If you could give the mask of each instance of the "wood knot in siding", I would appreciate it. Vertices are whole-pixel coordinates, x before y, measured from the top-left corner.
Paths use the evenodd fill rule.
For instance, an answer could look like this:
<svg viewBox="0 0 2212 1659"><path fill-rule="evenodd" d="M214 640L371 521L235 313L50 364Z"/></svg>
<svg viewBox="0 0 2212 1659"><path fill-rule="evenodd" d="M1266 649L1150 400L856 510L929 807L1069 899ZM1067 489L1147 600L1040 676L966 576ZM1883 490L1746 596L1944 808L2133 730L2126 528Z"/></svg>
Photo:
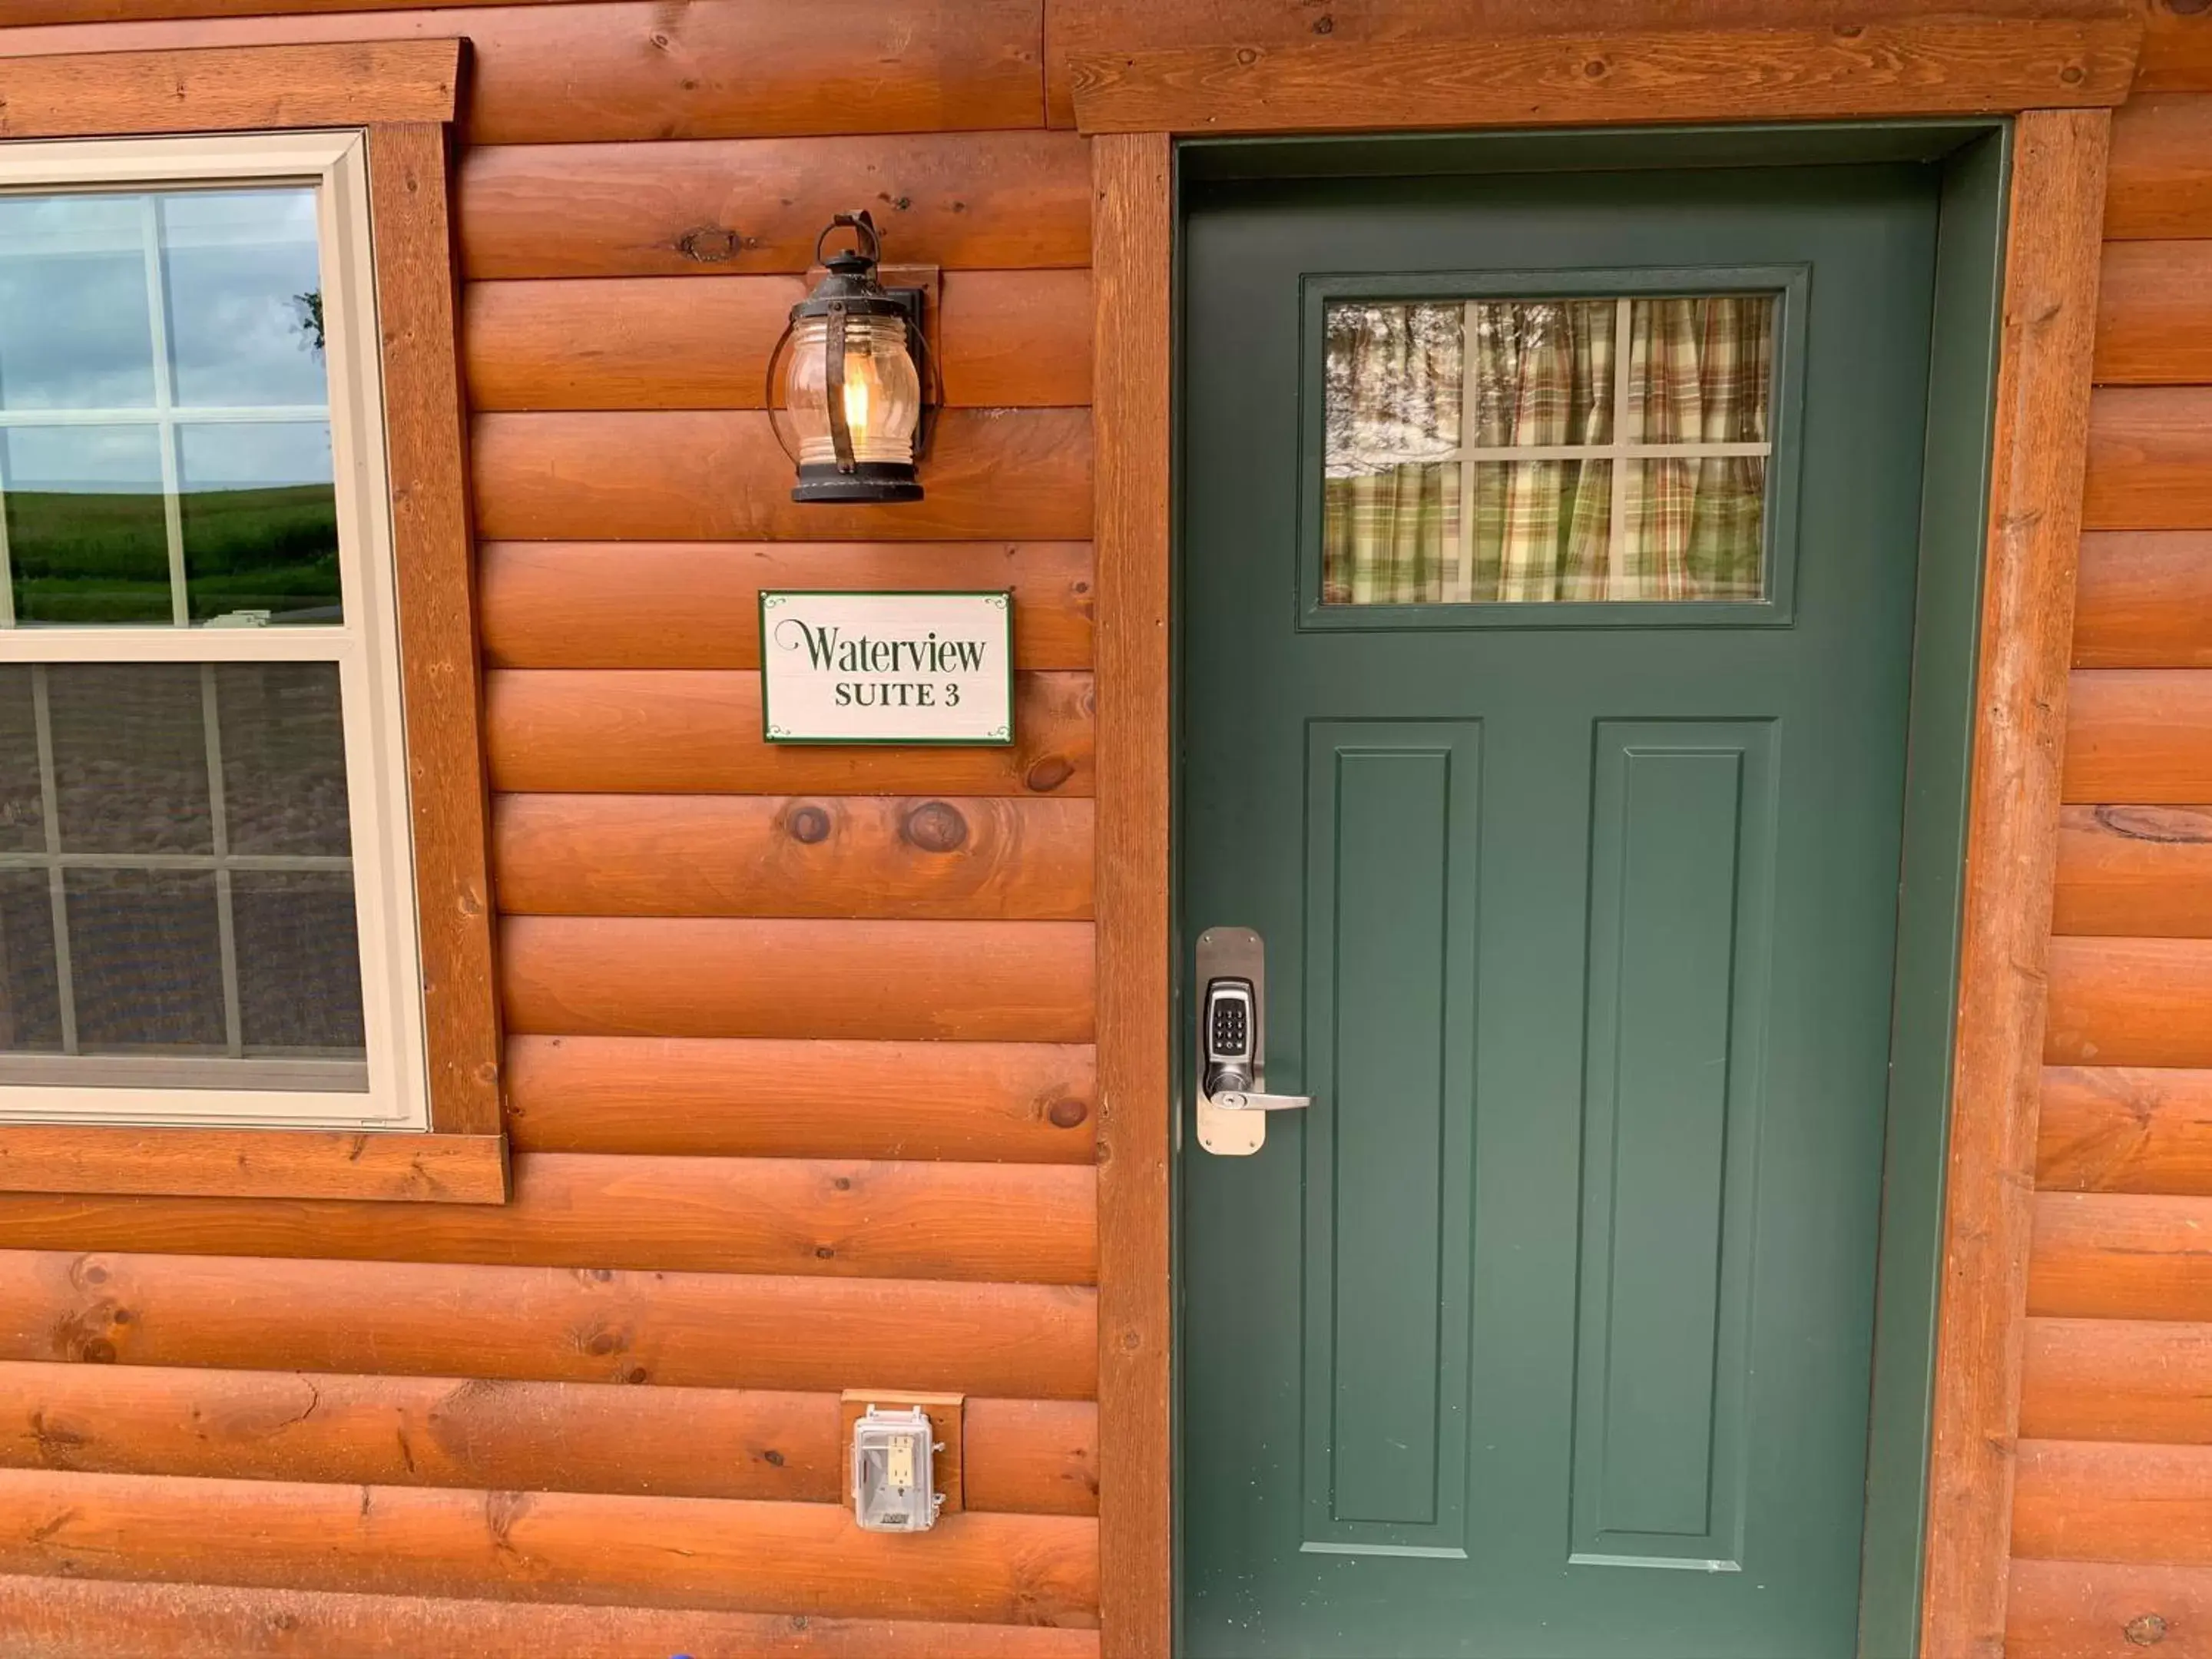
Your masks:
<svg viewBox="0 0 2212 1659"><path fill-rule="evenodd" d="M956 852L968 842L969 833L968 823L959 810L944 800L931 800L917 806L905 815L901 826L902 836L910 845L923 852L943 854Z"/></svg>
<svg viewBox="0 0 2212 1659"><path fill-rule="evenodd" d="M1067 781L1073 775L1075 769L1073 763L1062 755L1047 755L1034 762L1026 771L1024 781L1026 787L1036 793L1048 793Z"/></svg>
<svg viewBox="0 0 2212 1659"><path fill-rule="evenodd" d="M1062 1098L1053 1101L1046 1109L1047 1120L1058 1128L1071 1129L1080 1126L1088 1116L1088 1109L1083 1102L1072 1098Z"/></svg>

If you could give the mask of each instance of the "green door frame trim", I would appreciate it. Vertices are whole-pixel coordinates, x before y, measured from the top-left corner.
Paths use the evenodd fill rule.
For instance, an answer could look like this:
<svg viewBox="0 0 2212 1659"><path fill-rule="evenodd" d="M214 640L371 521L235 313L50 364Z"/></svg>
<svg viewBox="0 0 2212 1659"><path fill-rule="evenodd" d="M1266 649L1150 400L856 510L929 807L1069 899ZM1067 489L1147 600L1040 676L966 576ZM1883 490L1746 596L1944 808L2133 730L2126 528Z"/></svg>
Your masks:
<svg viewBox="0 0 2212 1659"><path fill-rule="evenodd" d="M1183 185L1200 180L1897 161L1926 162L1940 170L1938 249L1912 665L1901 884L1885 1146L1858 1643L1864 1659L1902 1659L1919 1653L1952 1095L1986 544L2014 124L1995 118L1660 129L1188 140L1174 145L1170 198L1176 245L1171 313L1179 361L1182 325L1180 232ZM1188 1013L1181 975L1180 803L1170 805L1169 941L1171 1194L1178 1199L1185 1103L1176 1053ZM1172 458L1168 510L1169 594L1180 592L1181 380L1171 376ZM1170 753L1179 753L1182 702L1179 618L1170 599ZM1179 1204L1170 1200L1170 1280L1180 1286ZM1182 1487L1178 1443L1173 1493L1179 1552ZM1114 310L1102 296L1101 348L1113 329Z"/></svg>

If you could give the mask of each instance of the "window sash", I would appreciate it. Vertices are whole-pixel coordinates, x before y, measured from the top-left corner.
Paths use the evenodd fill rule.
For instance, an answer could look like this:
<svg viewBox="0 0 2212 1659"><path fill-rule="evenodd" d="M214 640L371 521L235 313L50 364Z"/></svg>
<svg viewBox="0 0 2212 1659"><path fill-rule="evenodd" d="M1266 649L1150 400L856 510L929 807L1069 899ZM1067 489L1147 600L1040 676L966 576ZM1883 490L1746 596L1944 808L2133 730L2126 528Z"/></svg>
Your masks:
<svg viewBox="0 0 2212 1659"><path fill-rule="evenodd" d="M326 325L327 410L208 410L210 418L328 417L338 521L342 622L257 628L0 626L0 664L330 661L338 667L352 854L352 868L368 1060L360 1061L134 1056L0 1055L0 1121L428 1128L429 1115L393 568L369 235L364 136L359 131L0 144L0 191L46 191L289 182L314 186ZM11 424L63 425L111 414L137 424L200 416L159 404L129 411L23 411ZM115 854L108 866L151 868L171 860ZM172 590L182 605L177 532L171 525ZM239 1066L281 1087L238 1087ZM173 449L165 457L165 482L174 489ZM316 867L319 861L287 861L283 867Z"/></svg>

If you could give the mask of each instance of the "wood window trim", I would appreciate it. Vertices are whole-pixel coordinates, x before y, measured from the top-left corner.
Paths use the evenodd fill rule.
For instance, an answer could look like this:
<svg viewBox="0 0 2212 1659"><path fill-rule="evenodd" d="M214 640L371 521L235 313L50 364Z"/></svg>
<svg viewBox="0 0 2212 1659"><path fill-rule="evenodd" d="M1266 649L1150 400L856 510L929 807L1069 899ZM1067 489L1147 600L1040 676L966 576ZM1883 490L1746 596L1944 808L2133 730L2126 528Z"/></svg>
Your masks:
<svg viewBox="0 0 2212 1659"><path fill-rule="evenodd" d="M2098 27L2124 62L2109 60L2071 89L2081 96L2037 99L2038 84L2014 77L1971 93L1972 107L2017 114L1986 545L1921 1609L1921 1659L1969 1659L2003 1645L2051 893L2110 108L2125 96L2141 28ZM1078 84L1078 126L1093 134L1101 1659L1163 1659L1170 1652L1173 1583L1172 1319L1170 1292L1170 506L1173 484L1174 143L1177 132L1330 131L1331 110L1371 129L1379 109L1427 128L1838 112L1832 101L1747 108L1737 96L1741 74L1669 99L1626 91L1617 76L1602 113L1507 99L1463 74L1468 56L1510 54L1512 42L1468 42L1444 101L1362 91L1373 62L1366 49L1302 48L1310 63L1342 63L1346 79L1261 84L1264 97L1224 95L1222 82L1178 69L1148 83L1140 100ZM1114 58L1128 77L1194 59L1250 68L1236 50ZM1861 85L1856 116L1957 111L1961 102L1902 107Z"/></svg>
<svg viewBox="0 0 2212 1659"><path fill-rule="evenodd" d="M1932 17L1760 27L1657 28L1279 46L1232 43L1075 54L1070 60L1076 128L1087 134L1158 132L1183 136L1716 121L1929 116L2118 105L2130 95L2145 26L2131 9L2105 16Z"/></svg>
<svg viewBox="0 0 2212 1659"><path fill-rule="evenodd" d="M0 1126L0 1190L503 1202L509 1188L500 1086L500 1049L465 421L459 359L448 137L459 108L462 42L434 40L0 58L0 139L153 136L350 127L365 131L404 711L430 1108L428 1132L21 1125Z"/></svg>

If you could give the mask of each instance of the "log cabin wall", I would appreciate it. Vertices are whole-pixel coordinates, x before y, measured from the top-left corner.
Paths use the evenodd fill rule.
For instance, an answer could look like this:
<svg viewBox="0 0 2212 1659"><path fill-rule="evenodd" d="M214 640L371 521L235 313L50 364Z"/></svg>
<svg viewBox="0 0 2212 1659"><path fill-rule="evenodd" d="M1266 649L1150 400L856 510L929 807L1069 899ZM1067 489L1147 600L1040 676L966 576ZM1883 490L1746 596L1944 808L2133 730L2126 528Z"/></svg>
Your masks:
<svg viewBox="0 0 2212 1659"><path fill-rule="evenodd" d="M1068 112L1065 57L1137 15L1123 0L0 0L0 54L462 34L473 58L458 195L502 944L514 1200L500 1207L0 1195L0 1650L10 1654L726 1653L1076 1659L1098 1651L1092 907L1089 157ZM2203 1651L2212 1577L2212 33L2197 0L2157 0L2140 95L2118 118L2066 794L2017 1512L2011 1650L2046 1656ZM769 750L760 743L752 598L761 584L1017 587L1021 745L1012 751ZM947 415L920 507L798 509L759 405L765 357L829 216L863 205L884 223L890 260L939 266ZM838 1390L860 1386L966 1391L966 1512L915 1540L858 1534L839 1505ZM1384 39L1417 26L1416 0L1342 0L1322 22L1285 0L1282 28ZM1224 39L1246 0L1197 0L1143 17L1150 44ZM1592 4L1473 8L1499 27L1602 18ZM1765 0L1702 0L1650 15L1743 22ZM1875 0L1814 14L1944 9Z"/></svg>
<svg viewBox="0 0 2212 1659"><path fill-rule="evenodd" d="M1090 568L1089 197L1085 142L1045 126L1040 0L693 0L405 9L301 0L7 0L0 53L431 35L473 43L457 187L502 966L514 1200L495 1206L0 1195L0 1651L26 1653L744 1653L1078 1659L1097 1653ZM1017 588L1020 746L998 750L769 749L761 741L755 591L761 585ZM942 268L937 336L949 405L920 507L799 508L761 405L765 361L830 215L867 206L884 227L889 260ZM915 1539L859 1534L841 1503L840 1391L851 1387L964 1392L966 1510Z"/></svg>
<svg viewBox="0 0 2212 1659"><path fill-rule="evenodd" d="M2113 127L2061 824L2014 1533L2008 1652L2028 1659L2204 1650L2212 1610L2212 27L2155 14L2136 94Z"/></svg>

